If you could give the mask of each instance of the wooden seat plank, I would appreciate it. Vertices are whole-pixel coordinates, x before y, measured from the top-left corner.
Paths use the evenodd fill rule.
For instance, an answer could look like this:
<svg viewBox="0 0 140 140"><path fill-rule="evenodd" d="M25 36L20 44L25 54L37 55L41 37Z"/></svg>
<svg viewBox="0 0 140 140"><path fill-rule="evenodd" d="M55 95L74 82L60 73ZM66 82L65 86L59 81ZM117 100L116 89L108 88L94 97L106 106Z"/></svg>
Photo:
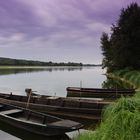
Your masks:
<svg viewBox="0 0 140 140"><path fill-rule="evenodd" d="M13 110L8 110L0 112L1 113L5 115L14 114L15 113L19 113L23 111L24 110L16 109L11 109Z"/></svg>
<svg viewBox="0 0 140 140"><path fill-rule="evenodd" d="M72 127L80 124L77 122L76 122L69 120L62 120L60 121L55 122L48 124L52 126L63 127Z"/></svg>

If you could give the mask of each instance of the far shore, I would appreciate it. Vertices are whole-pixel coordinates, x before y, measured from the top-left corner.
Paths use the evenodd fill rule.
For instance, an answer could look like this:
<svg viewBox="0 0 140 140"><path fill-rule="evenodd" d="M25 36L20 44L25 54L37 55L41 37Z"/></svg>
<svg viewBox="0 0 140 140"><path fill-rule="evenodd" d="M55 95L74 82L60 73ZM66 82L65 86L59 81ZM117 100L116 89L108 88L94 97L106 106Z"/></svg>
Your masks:
<svg viewBox="0 0 140 140"><path fill-rule="evenodd" d="M94 65L96 66L89 65L91 66L86 66L82 65L84 66L0 66L0 69L25 69L23 68L30 69L40 69L53 68L76 68L89 67L100 67L97 65L98 66Z"/></svg>

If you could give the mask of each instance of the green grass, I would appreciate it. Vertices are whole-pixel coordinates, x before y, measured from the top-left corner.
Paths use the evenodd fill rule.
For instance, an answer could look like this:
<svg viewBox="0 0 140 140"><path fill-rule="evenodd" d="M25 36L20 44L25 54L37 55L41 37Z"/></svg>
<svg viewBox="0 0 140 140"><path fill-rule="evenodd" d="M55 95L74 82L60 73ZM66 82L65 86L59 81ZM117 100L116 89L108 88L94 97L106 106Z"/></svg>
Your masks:
<svg viewBox="0 0 140 140"><path fill-rule="evenodd" d="M73 140L92 140L92 138L94 134L94 132L87 132L82 134L81 134L77 137L73 138Z"/></svg>
<svg viewBox="0 0 140 140"><path fill-rule="evenodd" d="M110 105L104 110L102 121L99 127L94 131L89 133L85 133L78 136L79 137L74 138L74 140L140 140L140 90L139 92L140 86L140 72L135 71L127 72L119 71L114 74L114 76L125 80L123 81L128 81L137 87L138 90L134 97L125 98L123 97Z"/></svg>
<svg viewBox="0 0 140 140"><path fill-rule="evenodd" d="M78 137L73 139L76 140L140 140L140 99L135 97L131 98L122 98L114 103L108 106L104 113L103 119L101 124L92 134L91 132L89 133L82 134Z"/></svg>

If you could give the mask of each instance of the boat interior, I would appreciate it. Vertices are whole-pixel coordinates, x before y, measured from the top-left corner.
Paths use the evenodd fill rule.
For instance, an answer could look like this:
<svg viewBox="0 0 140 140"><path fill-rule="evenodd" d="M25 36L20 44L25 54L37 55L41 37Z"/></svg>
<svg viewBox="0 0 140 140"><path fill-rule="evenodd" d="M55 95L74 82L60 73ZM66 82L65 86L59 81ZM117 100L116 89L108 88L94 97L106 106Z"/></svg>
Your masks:
<svg viewBox="0 0 140 140"><path fill-rule="evenodd" d="M57 121L61 121L61 119L56 117L51 116L46 114L45 115L41 113L37 113L33 111L26 109L16 108L13 106L9 106L4 104L0 104L0 112L1 114L9 116L14 118L17 119L21 120L35 123L44 124L52 123Z"/></svg>

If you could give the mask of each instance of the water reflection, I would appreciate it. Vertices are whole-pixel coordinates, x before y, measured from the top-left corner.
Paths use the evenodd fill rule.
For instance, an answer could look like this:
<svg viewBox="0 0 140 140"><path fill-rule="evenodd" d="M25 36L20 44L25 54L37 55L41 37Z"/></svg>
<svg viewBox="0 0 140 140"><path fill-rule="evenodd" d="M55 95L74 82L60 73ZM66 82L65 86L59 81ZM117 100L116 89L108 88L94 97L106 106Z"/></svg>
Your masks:
<svg viewBox="0 0 140 140"><path fill-rule="evenodd" d="M102 69L99 67L46 67L42 68L22 68L24 69L17 68L19 69L12 68L4 69L0 69L0 92L3 92L8 93L12 92L15 94L20 94L24 95L25 93L24 92L25 88L31 88L36 91L38 91L38 95L39 94L54 96L54 95L59 96L65 97L66 95L66 88L70 86L74 86L79 87L80 85L80 81L82 81L82 86L85 87L101 87L101 83L105 78L105 76L101 74L103 73Z"/></svg>
<svg viewBox="0 0 140 140"><path fill-rule="evenodd" d="M84 68L82 67L35 67L37 68L33 67L26 68L22 67L24 68L0 68L0 75L16 74L23 73L30 73L35 72L46 71L50 72L55 71L75 71L76 70L80 71Z"/></svg>

